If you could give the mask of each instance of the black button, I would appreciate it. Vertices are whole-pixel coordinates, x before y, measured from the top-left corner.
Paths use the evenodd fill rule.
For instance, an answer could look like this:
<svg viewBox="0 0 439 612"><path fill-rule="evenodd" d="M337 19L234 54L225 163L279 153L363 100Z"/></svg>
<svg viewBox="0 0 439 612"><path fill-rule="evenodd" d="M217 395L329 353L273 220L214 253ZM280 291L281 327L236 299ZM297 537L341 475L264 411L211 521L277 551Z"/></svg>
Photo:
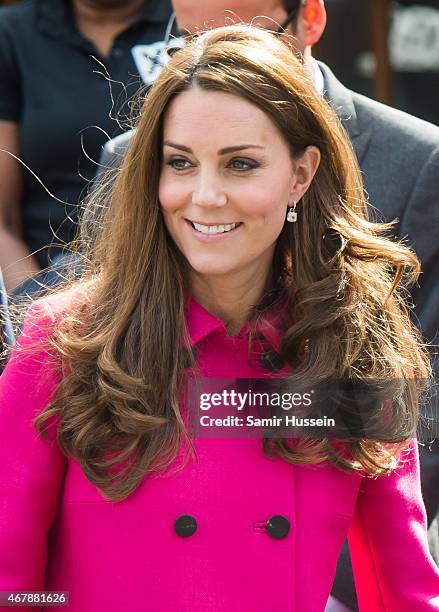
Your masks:
<svg viewBox="0 0 439 612"><path fill-rule="evenodd" d="M285 364L283 360L277 352L273 351L269 351L261 354L261 363L263 368L271 372L275 372L283 368Z"/></svg>
<svg viewBox="0 0 439 612"><path fill-rule="evenodd" d="M276 515L268 519L266 527L268 532L273 538L277 539L281 539L285 538L288 534L290 529L290 523L288 519L281 515Z"/></svg>
<svg viewBox="0 0 439 612"><path fill-rule="evenodd" d="M197 528L197 524L196 520L193 516L189 515L181 515L176 519L174 524L174 528L177 534L182 537L188 537L194 534Z"/></svg>

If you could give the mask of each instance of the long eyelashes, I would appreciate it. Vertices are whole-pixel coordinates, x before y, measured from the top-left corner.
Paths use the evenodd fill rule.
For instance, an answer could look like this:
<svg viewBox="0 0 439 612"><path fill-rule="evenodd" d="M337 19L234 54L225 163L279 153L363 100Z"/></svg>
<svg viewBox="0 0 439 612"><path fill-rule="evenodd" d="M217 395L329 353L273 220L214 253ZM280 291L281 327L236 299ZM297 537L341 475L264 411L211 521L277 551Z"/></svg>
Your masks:
<svg viewBox="0 0 439 612"><path fill-rule="evenodd" d="M260 164L254 160L249 159L239 157L241 158L234 158L229 161L227 167L242 173L247 172L256 168L260 166ZM183 171L187 170L194 165L186 159L182 157L173 157L167 161L166 165L172 168L177 171Z"/></svg>
<svg viewBox="0 0 439 612"><path fill-rule="evenodd" d="M191 165L188 161L183 158L172 158L166 162L166 166L167 165L176 170L185 170L190 167L191 167Z"/></svg>

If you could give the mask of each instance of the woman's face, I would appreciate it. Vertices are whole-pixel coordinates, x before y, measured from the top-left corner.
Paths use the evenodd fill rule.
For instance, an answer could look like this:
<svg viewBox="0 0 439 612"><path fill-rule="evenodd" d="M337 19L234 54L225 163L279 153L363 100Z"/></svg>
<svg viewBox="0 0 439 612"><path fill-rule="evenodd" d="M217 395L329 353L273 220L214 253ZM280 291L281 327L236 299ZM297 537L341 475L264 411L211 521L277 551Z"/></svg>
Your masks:
<svg viewBox="0 0 439 612"><path fill-rule="evenodd" d="M237 273L254 275L255 281L268 273L277 239L284 225L289 204L302 196L312 178L303 171L303 163L293 161L286 143L270 119L261 110L244 99L230 94L205 90L195 87L180 93L169 105L164 117L163 142L163 160L159 188L159 198L169 233L196 273L208 276L221 276L223 280Z"/></svg>

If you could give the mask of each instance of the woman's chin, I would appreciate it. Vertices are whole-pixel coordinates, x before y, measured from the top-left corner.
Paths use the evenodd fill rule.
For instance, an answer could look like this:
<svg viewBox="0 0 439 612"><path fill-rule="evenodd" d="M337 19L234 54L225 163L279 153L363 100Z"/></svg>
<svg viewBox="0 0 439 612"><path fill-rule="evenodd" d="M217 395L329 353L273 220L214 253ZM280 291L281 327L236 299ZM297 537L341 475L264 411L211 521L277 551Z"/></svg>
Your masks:
<svg viewBox="0 0 439 612"><path fill-rule="evenodd" d="M213 258L209 261L205 260L204 261L194 260L189 260L190 265L194 273L198 275L207 276L222 276L233 273L237 271L236 265L228 265L219 261L218 262L218 258Z"/></svg>

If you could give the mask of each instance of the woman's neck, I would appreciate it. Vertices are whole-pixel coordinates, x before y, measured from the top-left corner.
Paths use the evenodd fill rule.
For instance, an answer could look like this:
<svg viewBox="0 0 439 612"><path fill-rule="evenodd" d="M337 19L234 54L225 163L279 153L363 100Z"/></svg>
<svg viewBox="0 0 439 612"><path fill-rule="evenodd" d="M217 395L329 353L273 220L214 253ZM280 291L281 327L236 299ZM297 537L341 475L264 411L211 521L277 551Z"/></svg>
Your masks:
<svg viewBox="0 0 439 612"><path fill-rule="evenodd" d="M247 275L239 274L233 277L207 276L194 273L191 277L191 288L193 297L206 309L225 323L228 335L232 336L237 334L248 319L252 307L260 301L266 287L268 274L260 279L257 274Z"/></svg>

